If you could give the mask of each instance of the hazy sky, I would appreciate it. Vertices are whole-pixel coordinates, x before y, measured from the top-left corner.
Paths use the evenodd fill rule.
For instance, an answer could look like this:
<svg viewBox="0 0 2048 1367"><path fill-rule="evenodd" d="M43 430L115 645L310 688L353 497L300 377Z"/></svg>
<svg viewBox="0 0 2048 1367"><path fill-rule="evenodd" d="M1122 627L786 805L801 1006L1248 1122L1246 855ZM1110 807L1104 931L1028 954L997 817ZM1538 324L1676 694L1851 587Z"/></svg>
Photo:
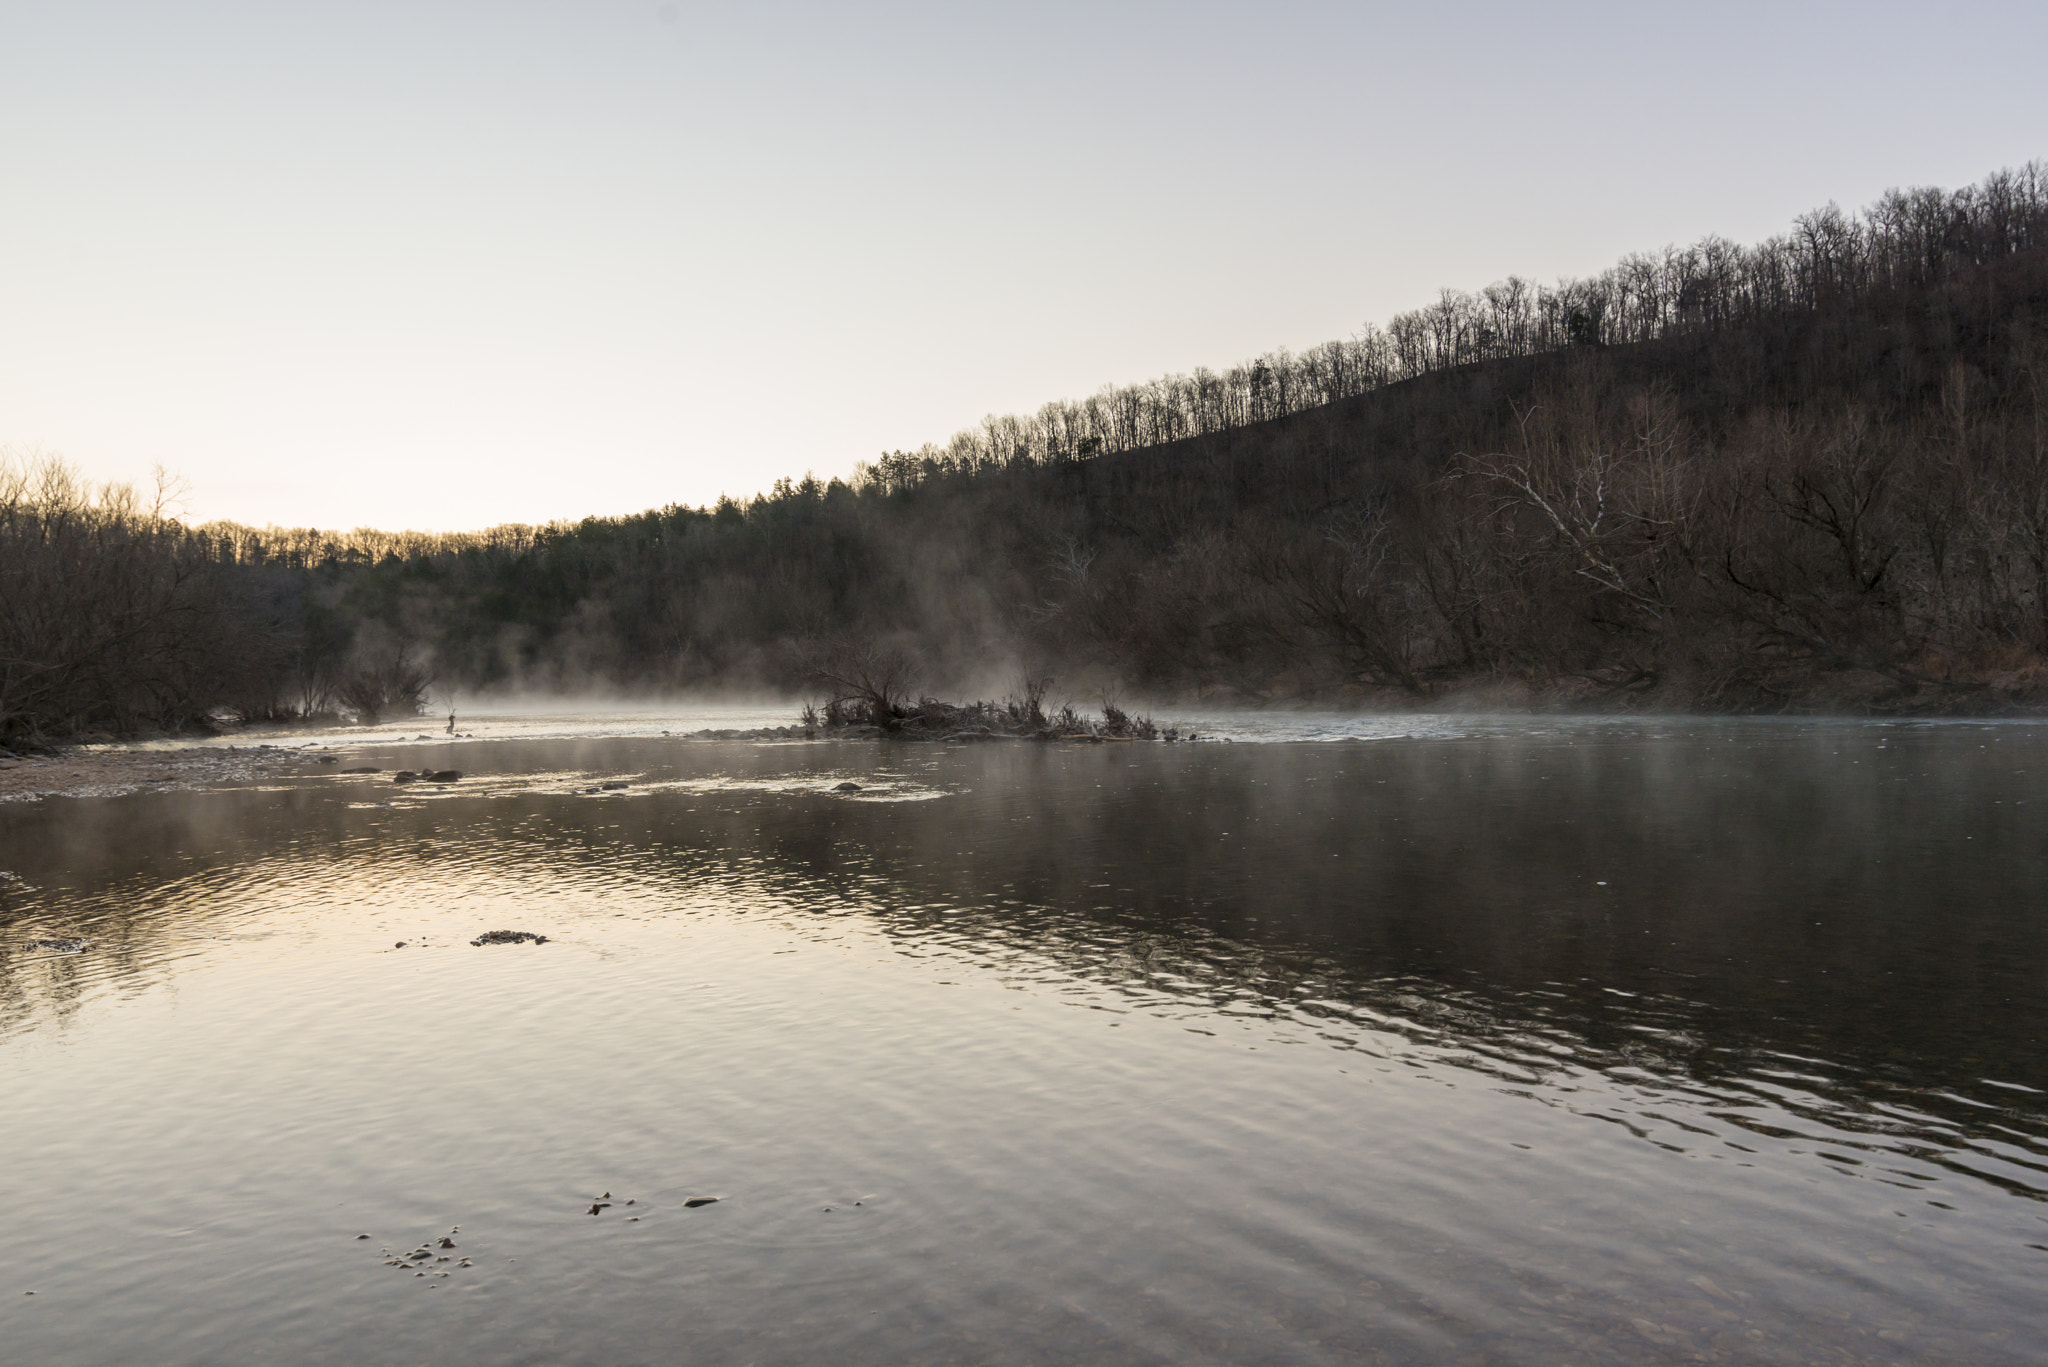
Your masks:
<svg viewBox="0 0 2048 1367"><path fill-rule="evenodd" d="M1203 4L805 5L630 2L232 4L0 1L0 445L62 453L96 476L131 476L161 461L190 479L192 516L327 526L454 528L615 512L757 492L780 474L842 474L884 449L943 439L987 413L1351 334L1450 285L1595 272L1623 253L1716 233L1754 241L1830 198L1857 208L1893 184L1959 184L2048 153L2048 4Z"/></svg>

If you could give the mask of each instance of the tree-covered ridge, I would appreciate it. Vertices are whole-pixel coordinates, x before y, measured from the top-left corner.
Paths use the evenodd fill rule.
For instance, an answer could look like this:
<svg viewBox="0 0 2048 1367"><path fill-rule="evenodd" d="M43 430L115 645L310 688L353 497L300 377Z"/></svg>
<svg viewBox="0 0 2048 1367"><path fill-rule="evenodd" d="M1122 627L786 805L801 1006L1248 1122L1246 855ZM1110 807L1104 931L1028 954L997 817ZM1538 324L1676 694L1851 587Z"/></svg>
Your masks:
<svg viewBox="0 0 2048 1367"><path fill-rule="evenodd" d="M1856 217L1825 209L1754 249L1710 240L1547 290L1516 281L1443 299L1350 341L1059 404L858 468L851 480L786 480L747 502L453 535L187 526L126 490L85 488L53 462L13 461L0 481L0 738L185 722L220 707L268 717L400 705L423 687L807 687L821 654L885 648L915 663L919 685L966 686L1015 669L1085 692L1427 700L1476 684L1580 701L1735 707L2031 705L2048 665L2048 178L2039 162L1959 192L1896 192Z"/></svg>
<svg viewBox="0 0 2048 1367"><path fill-rule="evenodd" d="M1880 293L1935 287L1995 262L2048 246L2048 163L2035 161L1951 193L1934 187L1890 191L1857 216L1832 204L1798 218L1792 231L1750 248L1713 236L1689 247L1632 255L1597 277L1546 286L1514 275L1474 292L1446 288L1434 304L1394 316L1383 329L1369 324L1353 339L1326 342L1297 354L1282 349L1218 372L1205 369L1046 404L1033 415L991 416L945 443L885 455L862 474L889 484L935 469L974 470L1018 460L1046 462L1133 450L1222 432L1314 409L1440 371L1594 345L1628 345L1683 335L1776 325L1801 312L1855 305Z"/></svg>
<svg viewBox="0 0 2048 1367"><path fill-rule="evenodd" d="M1206 368L1045 404L1033 415L993 415L946 441L856 464L851 485L894 487L937 473L976 472L1001 463L1048 464L1210 436L1315 409L1444 370L1595 345L1622 345L1732 329L1782 326L1788 318L1824 308L1852 307L1879 294L1933 287L2048 244L2048 163L2038 160L1953 192L1931 187L1890 191L1858 215L1832 204L1798 218L1792 231L1751 247L1711 236L1692 246L1631 255L1599 276L1548 286L1514 275L1474 292L1446 288L1434 303L1295 354L1283 348L1218 372ZM470 533L331 531L210 523L199 529L235 559L305 564L418 558L480 547L517 553L551 537L595 533L600 523L637 521L637 516L535 526L510 524ZM801 482L785 478L751 503L817 498L830 489L808 474ZM717 510L728 517L745 506L726 499Z"/></svg>

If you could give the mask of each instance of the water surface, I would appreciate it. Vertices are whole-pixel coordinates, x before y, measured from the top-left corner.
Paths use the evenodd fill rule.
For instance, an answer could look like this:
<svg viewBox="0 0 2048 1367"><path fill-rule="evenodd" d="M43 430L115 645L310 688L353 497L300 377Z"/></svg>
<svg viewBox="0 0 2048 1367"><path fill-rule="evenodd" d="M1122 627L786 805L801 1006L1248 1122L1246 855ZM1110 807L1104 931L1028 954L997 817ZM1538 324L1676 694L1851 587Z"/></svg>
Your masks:
<svg viewBox="0 0 2048 1367"><path fill-rule="evenodd" d="M431 790L342 775L209 793L43 801L0 817L0 1201L0 1343L28 1362L1340 1362L2041 1361L2048 1330L2047 829L2039 818L2048 730L2016 724L1404 721L1335 726L1320 744L887 746L684 742L652 734L413 744L362 761L464 769L462 784ZM490 929L545 933L547 945L472 947ZM91 941L79 955L29 947L59 935Z"/></svg>

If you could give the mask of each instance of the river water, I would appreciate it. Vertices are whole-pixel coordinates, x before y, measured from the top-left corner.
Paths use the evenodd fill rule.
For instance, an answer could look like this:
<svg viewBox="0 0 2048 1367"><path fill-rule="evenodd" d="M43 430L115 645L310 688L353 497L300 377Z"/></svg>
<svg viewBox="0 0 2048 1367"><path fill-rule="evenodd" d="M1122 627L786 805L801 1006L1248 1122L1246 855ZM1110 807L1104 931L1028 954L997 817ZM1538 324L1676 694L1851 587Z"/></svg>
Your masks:
<svg viewBox="0 0 2048 1367"><path fill-rule="evenodd" d="M463 769L444 789L328 772L262 786L10 805L0 821L0 1358L16 1363L1795 1363L2048 1361L2048 728L2018 724L1438 720L1212 722L1231 745L716 743L594 723L495 739L358 747L344 764ZM471 945L491 929L545 934L546 944Z"/></svg>

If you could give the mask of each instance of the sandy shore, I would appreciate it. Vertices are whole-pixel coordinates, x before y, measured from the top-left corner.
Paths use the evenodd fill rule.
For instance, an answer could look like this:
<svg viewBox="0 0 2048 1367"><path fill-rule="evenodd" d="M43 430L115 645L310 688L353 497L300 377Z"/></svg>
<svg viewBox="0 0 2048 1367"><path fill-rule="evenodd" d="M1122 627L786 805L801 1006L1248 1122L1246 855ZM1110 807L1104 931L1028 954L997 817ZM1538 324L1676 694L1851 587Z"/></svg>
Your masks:
<svg viewBox="0 0 2048 1367"><path fill-rule="evenodd" d="M169 750L110 748L75 749L47 757L0 758L0 803L34 801L50 797L107 797L147 790L192 790L257 781L333 772L341 759L330 751L319 752L336 763L320 763L307 751L258 746L227 749L212 747Z"/></svg>

